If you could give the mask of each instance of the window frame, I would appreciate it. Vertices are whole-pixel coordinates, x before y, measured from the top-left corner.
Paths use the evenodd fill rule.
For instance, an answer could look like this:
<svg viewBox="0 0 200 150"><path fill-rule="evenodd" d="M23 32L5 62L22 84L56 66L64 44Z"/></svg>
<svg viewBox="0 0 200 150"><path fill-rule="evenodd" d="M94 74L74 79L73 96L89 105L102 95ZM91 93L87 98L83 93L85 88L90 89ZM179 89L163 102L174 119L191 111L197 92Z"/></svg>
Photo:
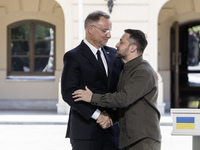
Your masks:
<svg viewBox="0 0 200 150"><path fill-rule="evenodd" d="M7 76L53 76L55 75L56 65L55 66L56 58L56 36L56 29L54 25L47 22L36 20L25 20L21 21L15 22L7 26L7 35L8 39L7 46ZM12 57L11 47L11 43L13 40L11 36L11 30L22 25L26 25L26 24L30 25L30 30L29 34L30 34L28 39L22 39L18 40L14 39L17 41L27 41L29 42L29 46L30 56L29 55L30 61L29 59L30 65L30 72L18 71L12 71L12 67L11 60L13 56ZM34 54L34 47L35 41L51 41L53 40L54 43L53 48L54 50L53 55L40 55L38 56ZM48 58L53 57L53 71L51 72L38 72L34 71L35 58L39 57L38 58L44 57ZM53 39L47 40L41 39L35 39L34 30L34 29L36 25L42 25L46 27L52 28L54 31L54 35ZM17 57L24 57L26 56L22 56L18 55Z"/></svg>

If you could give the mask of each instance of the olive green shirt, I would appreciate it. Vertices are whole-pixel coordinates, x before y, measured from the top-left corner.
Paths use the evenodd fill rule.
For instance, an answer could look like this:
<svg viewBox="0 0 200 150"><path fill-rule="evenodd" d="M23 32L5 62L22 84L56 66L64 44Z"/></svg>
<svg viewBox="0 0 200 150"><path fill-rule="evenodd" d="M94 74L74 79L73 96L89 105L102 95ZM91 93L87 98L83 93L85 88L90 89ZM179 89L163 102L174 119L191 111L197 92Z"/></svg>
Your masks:
<svg viewBox="0 0 200 150"><path fill-rule="evenodd" d="M99 94L93 94L91 102L93 105L102 106L100 107L118 108L118 114L120 126L119 147L122 148L130 145L144 138L148 137L153 139L157 141L161 141L161 136L159 122L160 118L160 114L156 107L158 92L158 86L156 74L152 67L151 67L147 61L143 60L143 56L140 56L130 61L125 64L120 76L116 93L109 93L101 95Z"/></svg>

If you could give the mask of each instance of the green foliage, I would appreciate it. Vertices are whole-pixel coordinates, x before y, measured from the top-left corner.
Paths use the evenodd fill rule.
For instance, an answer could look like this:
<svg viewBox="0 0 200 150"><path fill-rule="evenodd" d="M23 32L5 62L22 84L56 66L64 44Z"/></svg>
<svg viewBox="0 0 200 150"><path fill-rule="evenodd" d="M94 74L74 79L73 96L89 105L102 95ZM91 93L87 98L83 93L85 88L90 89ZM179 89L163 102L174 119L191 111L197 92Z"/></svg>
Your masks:
<svg viewBox="0 0 200 150"><path fill-rule="evenodd" d="M200 25L196 25L198 26L194 26L188 29L189 33L192 29L195 33L199 33L200 31Z"/></svg>
<svg viewBox="0 0 200 150"><path fill-rule="evenodd" d="M50 28L40 25L36 25L35 28L35 39L44 39L48 37L50 37Z"/></svg>
<svg viewBox="0 0 200 150"><path fill-rule="evenodd" d="M12 29L11 32L11 38L14 39L29 39L30 27L28 24L24 24L26 25L22 25Z"/></svg>

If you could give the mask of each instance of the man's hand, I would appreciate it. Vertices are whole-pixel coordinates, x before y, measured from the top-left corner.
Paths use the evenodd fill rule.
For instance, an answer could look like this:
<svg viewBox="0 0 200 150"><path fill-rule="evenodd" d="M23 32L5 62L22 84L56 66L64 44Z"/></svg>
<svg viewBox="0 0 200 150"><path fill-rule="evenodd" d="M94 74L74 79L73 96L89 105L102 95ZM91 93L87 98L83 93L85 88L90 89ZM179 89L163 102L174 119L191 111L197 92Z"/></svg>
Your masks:
<svg viewBox="0 0 200 150"><path fill-rule="evenodd" d="M81 89L74 91L74 93L72 93L72 97L76 99L73 101L80 101L91 102L92 95L93 93L86 87L88 86L85 86L85 90L81 90Z"/></svg>
<svg viewBox="0 0 200 150"><path fill-rule="evenodd" d="M113 122L109 115L110 114L108 114L104 111L102 112L101 113L96 122L104 129L106 129L110 127L111 126L113 126Z"/></svg>

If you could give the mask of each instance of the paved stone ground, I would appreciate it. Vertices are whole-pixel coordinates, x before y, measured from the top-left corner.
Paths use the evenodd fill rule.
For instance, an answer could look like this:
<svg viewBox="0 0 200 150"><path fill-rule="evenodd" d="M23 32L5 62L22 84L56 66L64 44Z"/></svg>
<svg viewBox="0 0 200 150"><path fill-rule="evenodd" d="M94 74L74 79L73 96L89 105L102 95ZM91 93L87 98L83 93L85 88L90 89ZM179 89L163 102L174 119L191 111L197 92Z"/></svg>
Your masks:
<svg viewBox="0 0 200 150"><path fill-rule="evenodd" d="M71 145L70 147L69 139L64 138L65 136L68 117L67 115L59 115L54 112L30 112L24 111L20 112L10 111L0 111L0 150L71 150ZM161 121L162 143L162 150L192 150L192 136L171 136L172 126L172 120L170 114L162 115Z"/></svg>

